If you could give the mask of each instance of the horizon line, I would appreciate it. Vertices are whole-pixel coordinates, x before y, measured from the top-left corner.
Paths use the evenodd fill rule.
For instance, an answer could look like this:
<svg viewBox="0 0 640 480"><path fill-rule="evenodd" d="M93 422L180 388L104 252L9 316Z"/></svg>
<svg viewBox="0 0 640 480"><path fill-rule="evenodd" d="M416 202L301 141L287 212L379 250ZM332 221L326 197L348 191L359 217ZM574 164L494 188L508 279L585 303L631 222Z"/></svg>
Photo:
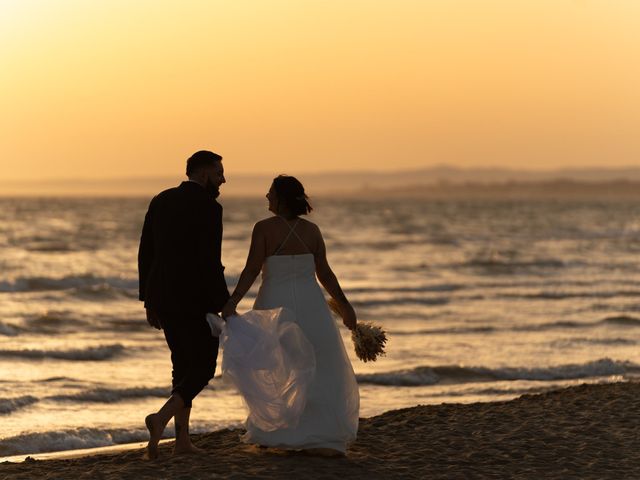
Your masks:
<svg viewBox="0 0 640 480"><path fill-rule="evenodd" d="M296 175L315 176L341 175L374 174L405 174L438 170L448 170L460 172L484 172L499 171L513 173L528 173L537 174L544 173L548 174L566 172L595 172L606 171L611 172L635 170L640 171L640 166L634 165L611 167L607 166L581 167L521 168L495 166L483 167L461 167L448 164L440 164L432 166L385 170L375 169L334 170L301 172ZM84 176L68 177L24 178L0 179L0 185L23 183L76 182L99 182L128 180L126 181L147 180L164 180L172 178L187 178L184 173L169 174L147 175L125 175L93 177ZM280 175L285 173L259 172L257 173L234 173L233 177L248 178L260 178Z"/></svg>

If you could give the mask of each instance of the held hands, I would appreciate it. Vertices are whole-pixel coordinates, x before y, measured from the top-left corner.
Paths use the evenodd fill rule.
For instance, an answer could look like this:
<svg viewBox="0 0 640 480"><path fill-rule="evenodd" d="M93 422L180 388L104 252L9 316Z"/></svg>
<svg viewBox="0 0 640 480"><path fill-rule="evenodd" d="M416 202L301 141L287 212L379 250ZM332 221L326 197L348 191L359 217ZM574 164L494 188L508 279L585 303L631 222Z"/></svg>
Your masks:
<svg viewBox="0 0 640 480"><path fill-rule="evenodd" d="M157 312L152 309L148 308L146 308L146 318L149 325L157 329L162 329L162 328L159 317L157 313Z"/></svg>
<svg viewBox="0 0 640 480"><path fill-rule="evenodd" d="M229 317L237 315L236 307L236 303L230 298L227 302L222 309L221 314L221 315L226 321Z"/></svg>

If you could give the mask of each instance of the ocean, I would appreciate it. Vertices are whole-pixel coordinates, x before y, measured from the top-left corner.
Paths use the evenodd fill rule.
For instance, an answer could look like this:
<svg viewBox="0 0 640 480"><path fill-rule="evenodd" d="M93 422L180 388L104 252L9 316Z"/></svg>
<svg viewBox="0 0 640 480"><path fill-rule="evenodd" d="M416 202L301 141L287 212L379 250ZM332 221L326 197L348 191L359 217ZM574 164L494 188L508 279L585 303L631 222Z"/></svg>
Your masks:
<svg viewBox="0 0 640 480"><path fill-rule="evenodd" d="M362 417L420 404L499 401L580 383L623 381L640 376L640 215L637 201L545 201L330 198L311 199L315 209L308 219L317 223L325 236L329 260L360 319L382 325L388 334L387 355L372 363L362 363L354 356L348 330L341 328L360 385ZM169 354L162 333L147 326L142 305L137 299L137 246L149 198L1 198L0 209L0 456L96 447L145 440L144 416L158 409L170 392L171 374ZM224 220L223 261L231 290L245 262L252 225L269 214L266 199L223 198ZM218 375L193 403L192 432L241 427L245 414L240 398ZM258 281L237 309L241 312L250 309L257 290Z"/></svg>

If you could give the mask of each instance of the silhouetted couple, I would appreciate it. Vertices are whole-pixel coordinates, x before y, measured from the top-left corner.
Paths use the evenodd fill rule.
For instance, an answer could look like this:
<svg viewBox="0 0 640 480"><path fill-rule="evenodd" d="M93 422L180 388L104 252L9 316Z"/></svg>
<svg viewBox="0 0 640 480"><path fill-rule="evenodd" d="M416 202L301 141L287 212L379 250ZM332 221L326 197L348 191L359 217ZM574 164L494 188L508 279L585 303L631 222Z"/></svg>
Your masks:
<svg viewBox="0 0 640 480"><path fill-rule="evenodd" d="M221 257L222 229L222 207L217 201L220 187L225 181L222 157L209 151L198 151L187 160L188 181L154 196L145 218L138 257L141 299L144 303L149 324L164 331L172 362L172 394L158 412L148 415L145 420L150 437L146 452L149 458L157 458L159 441L169 420L174 417L176 437L174 453L200 453L189 437L189 419L193 400L215 375L219 340L212 332L206 313L220 313L229 323L225 339L251 338L248 355L236 341L225 344L224 363L230 371L245 372L238 388L245 399L251 398L243 441L264 446L317 452L321 454L343 454L357 434L359 402L357 383L336 324L331 315L318 281L338 304L345 326L355 328L356 316L328 263L322 234L316 225L299 217L312 211L302 184L293 177L282 175L274 179L267 195L269 210L275 214L255 224L247 261L232 295L228 293ZM236 308L261 271L262 283L252 311L244 315L237 315ZM297 364L313 365L296 377L297 383L280 377L273 359L283 360L291 372ZM273 409L274 393L298 399L297 410ZM280 382L281 390L273 390Z"/></svg>

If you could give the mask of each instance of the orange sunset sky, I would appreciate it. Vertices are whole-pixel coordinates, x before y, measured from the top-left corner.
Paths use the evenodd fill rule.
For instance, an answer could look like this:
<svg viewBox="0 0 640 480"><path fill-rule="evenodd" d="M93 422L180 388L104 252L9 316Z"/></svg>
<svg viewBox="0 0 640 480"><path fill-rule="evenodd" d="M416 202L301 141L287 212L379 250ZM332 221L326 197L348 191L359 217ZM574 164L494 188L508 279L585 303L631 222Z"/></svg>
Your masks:
<svg viewBox="0 0 640 480"><path fill-rule="evenodd" d="M457 167L498 167L545 169L564 167L633 166L640 160L640 0L179 0L0 0L0 180L112 177L182 174L185 157L203 147L222 153L228 173L248 173L420 168L446 163Z"/></svg>

